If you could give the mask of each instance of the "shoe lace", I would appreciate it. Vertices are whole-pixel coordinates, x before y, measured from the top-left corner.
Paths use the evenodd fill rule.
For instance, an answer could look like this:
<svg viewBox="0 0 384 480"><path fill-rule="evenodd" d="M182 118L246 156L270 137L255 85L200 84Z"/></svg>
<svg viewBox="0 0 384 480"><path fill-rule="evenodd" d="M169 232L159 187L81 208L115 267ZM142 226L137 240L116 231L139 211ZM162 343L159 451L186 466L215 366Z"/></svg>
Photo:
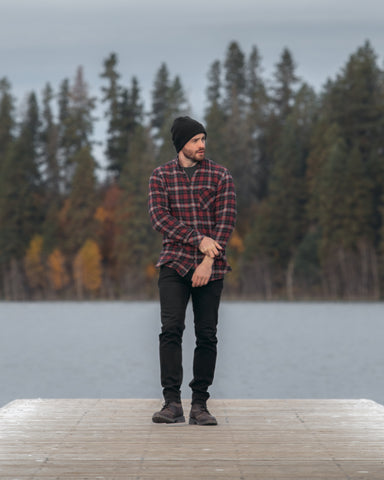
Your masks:
<svg viewBox="0 0 384 480"><path fill-rule="evenodd" d="M165 410L169 408L170 408L170 407L172 403L176 406L178 406L174 404L177 402L165 401L162 407L161 411Z"/></svg>
<svg viewBox="0 0 384 480"><path fill-rule="evenodd" d="M169 406L170 404L169 400L168 402L164 402L164 403L161 410L162 411L166 410Z"/></svg>
<svg viewBox="0 0 384 480"><path fill-rule="evenodd" d="M199 413L204 412L208 413L210 416L210 412L208 410L206 405L204 404L197 404L196 407L196 409Z"/></svg>

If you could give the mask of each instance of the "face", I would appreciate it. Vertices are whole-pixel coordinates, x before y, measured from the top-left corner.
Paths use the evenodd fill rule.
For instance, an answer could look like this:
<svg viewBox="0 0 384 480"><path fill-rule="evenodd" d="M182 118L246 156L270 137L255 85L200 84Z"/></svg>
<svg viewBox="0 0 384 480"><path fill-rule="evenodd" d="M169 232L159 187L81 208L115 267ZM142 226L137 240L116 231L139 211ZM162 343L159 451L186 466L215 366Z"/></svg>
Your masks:
<svg viewBox="0 0 384 480"><path fill-rule="evenodd" d="M189 140L184 146L181 151L187 160L195 163L203 160L205 156L205 149L206 137L204 133L196 135Z"/></svg>

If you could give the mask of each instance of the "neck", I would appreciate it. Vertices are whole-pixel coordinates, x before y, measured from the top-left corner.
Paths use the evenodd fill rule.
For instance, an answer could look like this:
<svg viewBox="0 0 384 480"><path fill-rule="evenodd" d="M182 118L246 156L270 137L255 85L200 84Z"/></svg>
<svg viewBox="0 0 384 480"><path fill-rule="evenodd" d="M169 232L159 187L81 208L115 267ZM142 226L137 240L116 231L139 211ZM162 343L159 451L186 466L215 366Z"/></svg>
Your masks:
<svg viewBox="0 0 384 480"><path fill-rule="evenodd" d="M191 159L190 159L184 155L182 151L180 151L178 155L179 162L182 167L191 167L195 166L198 162Z"/></svg>

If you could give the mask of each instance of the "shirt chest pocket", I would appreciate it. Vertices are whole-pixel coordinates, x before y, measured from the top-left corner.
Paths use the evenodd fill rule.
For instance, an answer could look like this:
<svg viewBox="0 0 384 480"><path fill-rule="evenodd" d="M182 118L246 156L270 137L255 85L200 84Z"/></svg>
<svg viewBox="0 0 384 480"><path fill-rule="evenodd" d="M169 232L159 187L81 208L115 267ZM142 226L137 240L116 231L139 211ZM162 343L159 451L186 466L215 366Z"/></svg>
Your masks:
<svg viewBox="0 0 384 480"><path fill-rule="evenodd" d="M199 200L201 208L205 210L211 210L214 208L216 195L216 190L211 188L201 188L198 193Z"/></svg>

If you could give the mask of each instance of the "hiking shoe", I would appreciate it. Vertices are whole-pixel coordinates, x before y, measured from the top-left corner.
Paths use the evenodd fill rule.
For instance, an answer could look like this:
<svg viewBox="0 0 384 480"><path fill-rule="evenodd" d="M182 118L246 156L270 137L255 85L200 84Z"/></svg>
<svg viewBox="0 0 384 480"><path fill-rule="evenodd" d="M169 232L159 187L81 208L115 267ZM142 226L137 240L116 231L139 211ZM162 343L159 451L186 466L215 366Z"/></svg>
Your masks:
<svg viewBox="0 0 384 480"><path fill-rule="evenodd" d="M207 408L205 404L193 404L190 413L189 424L194 425L217 425L217 421L215 417L211 415Z"/></svg>
<svg viewBox="0 0 384 480"><path fill-rule="evenodd" d="M183 414L183 409L181 403L173 402L165 402L161 410L153 414L152 421L155 423L168 423L166 424L175 423L180 423L185 422L185 418Z"/></svg>

